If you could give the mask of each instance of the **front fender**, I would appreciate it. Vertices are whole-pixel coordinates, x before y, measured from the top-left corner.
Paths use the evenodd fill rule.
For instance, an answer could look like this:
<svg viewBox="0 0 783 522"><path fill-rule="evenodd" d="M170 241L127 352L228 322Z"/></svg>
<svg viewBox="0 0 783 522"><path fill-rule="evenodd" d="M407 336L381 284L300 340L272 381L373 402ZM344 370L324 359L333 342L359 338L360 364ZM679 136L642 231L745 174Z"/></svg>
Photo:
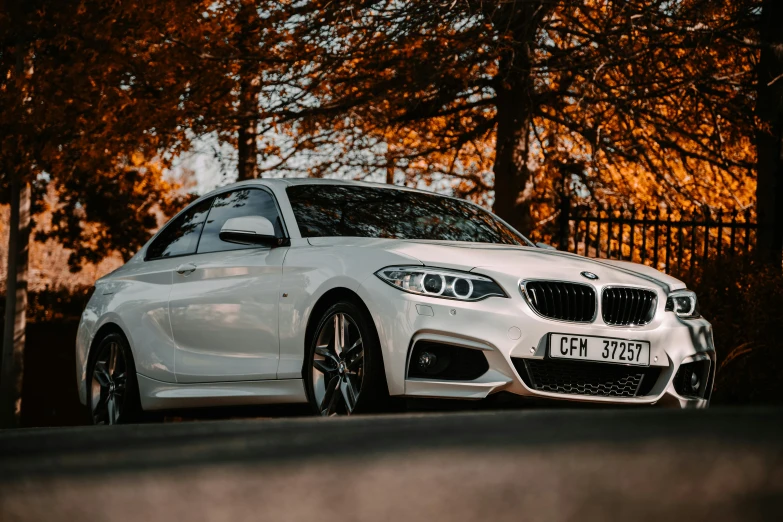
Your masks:
<svg viewBox="0 0 783 522"><path fill-rule="evenodd" d="M417 260L382 249L357 248L343 245L327 246L312 246L305 240L298 240L290 249L285 259L280 290L279 320L280 359L277 375L277 379L301 378L302 365L304 360L306 328L314 307L320 298L332 289L343 288L357 293L362 282L376 271L386 266L397 264L420 264Z"/></svg>

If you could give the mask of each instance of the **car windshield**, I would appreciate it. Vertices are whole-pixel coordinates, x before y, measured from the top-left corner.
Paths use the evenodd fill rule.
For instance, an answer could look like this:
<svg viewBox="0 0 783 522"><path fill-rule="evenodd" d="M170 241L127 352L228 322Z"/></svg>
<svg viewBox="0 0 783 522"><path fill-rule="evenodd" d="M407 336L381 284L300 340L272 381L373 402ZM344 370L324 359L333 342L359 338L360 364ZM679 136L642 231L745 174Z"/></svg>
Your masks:
<svg viewBox="0 0 783 522"><path fill-rule="evenodd" d="M287 187L287 193L302 236L307 238L337 236L455 241L523 245L532 245L526 239L488 212L475 205L457 199L417 192L371 187L311 184Z"/></svg>

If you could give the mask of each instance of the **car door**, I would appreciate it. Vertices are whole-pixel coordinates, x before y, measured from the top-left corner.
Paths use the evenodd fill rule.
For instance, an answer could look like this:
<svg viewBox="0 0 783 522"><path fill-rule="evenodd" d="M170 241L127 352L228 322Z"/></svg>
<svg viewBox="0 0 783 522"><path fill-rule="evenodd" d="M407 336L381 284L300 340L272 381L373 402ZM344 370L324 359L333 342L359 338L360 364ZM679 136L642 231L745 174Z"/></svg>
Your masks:
<svg viewBox="0 0 783 522"><path fill-rule="evenodd" d="M146 248L142 262L130 263L123 267L115 284L125 288L118 294L120 302L114 311L123 318L125 326L138 355L136 362L138 371L148 377L166 382L176 382L175 366L176 348L171 331L168 304L174 269L181 264L183 258L195 253L201 231L212 202L211 198L192 204L168 223ZM108 286L105 291L112 293L114 289Z"/></svg>
<svg viewBox="0 0 783 522"><path fill-rule="evenodd" d="M249 216L262 216L274 223L277 237L284 237L283 223L275 200L271 192L261 188L242 188L215 196L195 254L185 259L175 272L169 300L169 310L176 349L175 365L178 383L187 383L275 379L279 360L278 313L279 291L283 261L288 248L237 244L221 240L218 233L229 218Z"/></svg>

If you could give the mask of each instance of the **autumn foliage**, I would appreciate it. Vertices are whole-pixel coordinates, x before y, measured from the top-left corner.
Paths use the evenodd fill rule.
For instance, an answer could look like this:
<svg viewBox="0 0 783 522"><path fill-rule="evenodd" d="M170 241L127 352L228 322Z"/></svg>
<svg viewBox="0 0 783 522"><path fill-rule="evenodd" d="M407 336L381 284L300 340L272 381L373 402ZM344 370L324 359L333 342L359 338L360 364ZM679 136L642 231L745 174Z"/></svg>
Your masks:
<svg viewBox="0 0 783 522"><path fill-rule="evenodd" d="M678 210L704 206L744 210L754 203L756 71L761 0L611 0L410 2L252 1L83 1L75 2L24 2L0 18L7 36L3 52L3 179L16 174L34 182L40 193L48 183L54 185L64 209L55 214L51 233L75 252L73 263L98 260L109 244L127 257L158 224L154 216L171 213L180 202L165 170L197 137L210 136L237 149L236 166L239 178L272 175L344 176L428 185L480 201L526 232L552 217L563 197L629 206L662 205ZM126 209L125 216L106 207Z"/></svg>

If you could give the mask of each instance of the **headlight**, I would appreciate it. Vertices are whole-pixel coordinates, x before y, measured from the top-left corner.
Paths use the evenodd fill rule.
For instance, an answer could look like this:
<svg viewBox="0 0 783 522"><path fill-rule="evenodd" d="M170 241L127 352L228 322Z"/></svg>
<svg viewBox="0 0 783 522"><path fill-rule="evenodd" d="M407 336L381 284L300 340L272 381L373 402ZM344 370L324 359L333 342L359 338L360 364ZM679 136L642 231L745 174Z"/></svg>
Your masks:
<svg viewBox="0 0 783 522"><path fill-rule="evenodd" d="M687 290L682 290L671 293L667 298L665 310L668 311L673 311L678 317L685 318L696 318L700 317L697 298L694 292Z"/></svg>
<svg viewBox="0 0 783 522"><path fill-rule="evenodd" d="M417 266L403 266L401 267L389 267L379 270L375 275L389 284L410 293L435 297L468 301L477 301L492 296L507 297L501 287L490 278L466 272Z"/></svg>

